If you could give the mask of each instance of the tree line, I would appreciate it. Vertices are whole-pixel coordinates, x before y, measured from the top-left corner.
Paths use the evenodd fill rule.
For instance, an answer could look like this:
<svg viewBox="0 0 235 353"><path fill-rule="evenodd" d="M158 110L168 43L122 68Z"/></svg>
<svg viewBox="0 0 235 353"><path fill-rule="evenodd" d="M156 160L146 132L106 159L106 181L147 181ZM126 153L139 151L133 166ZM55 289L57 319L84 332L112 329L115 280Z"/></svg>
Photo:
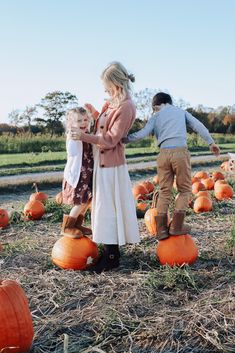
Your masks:
<svg viewBox="0 0 235 353"><path fill-rule="evenodd" d="M50 133L52 137L54 135L62 135L64 132L64 127L63 122L67 110L78 105L78 98L70 92L54 91L46 94L39 103L33 106L27 106L23 111L17 110L10 111L8 118L11 124L0 124L0 134L6 133L15 134L21 133L40 134ZM192 107L182 99L174 100L174 105L187 110L205 125L211 132L218 133L235 133L235 104L228 106L221 106L215 109L202 106ZM136 104L137 112L137 117L132 127L131 132L135 132L143 127L148 119L152 115L151 103L153 96L160 90L154 90L146 88L134 94L134 100Z"/></svg>

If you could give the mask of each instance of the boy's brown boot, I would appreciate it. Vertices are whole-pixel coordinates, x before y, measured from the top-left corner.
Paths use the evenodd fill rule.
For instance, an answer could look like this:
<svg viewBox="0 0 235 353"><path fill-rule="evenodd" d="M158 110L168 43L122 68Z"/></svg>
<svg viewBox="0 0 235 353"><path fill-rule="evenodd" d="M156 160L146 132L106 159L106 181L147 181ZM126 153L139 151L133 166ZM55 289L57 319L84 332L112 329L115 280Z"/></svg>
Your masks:
<svg viewBox="0 0 235 353"><path fill-rule="evenodd" d="M75 227L76 219L77 218L71 217L68 215L64 215L63 217L63 221L61 229L61 234L65 236L68 236L74 238L79 238L83 237L81 230L80 230Z"/></svg>
<svg viewBox="0 0 235 353"><path fill-rule="evenodd" d="M83 221L84 219L84 215L80 214L77 218L76 220L75 227L81 231L83 235L90 235L92 234L92 230L90 228L82 226Z"/></svg>
<svg viewBox="0 0 235 353"><path fill-rule="evenodd" d="M167 238L169 237L167 221L168 221L168 218L166 213L160 213L155 217L156 220L156 224L157 232L156 236L158 240L162 240Z"/></svg>
<svg viewBox="0 0 235 353"><path fill-rule="evenodd" d="M169 234L172 235L183 235L187 234L191 231L191 227L189 225L185 224L184 223L185 214L186 212L182 210L177 210L176 212L175 210L173 216L169 230Z"/></svg>

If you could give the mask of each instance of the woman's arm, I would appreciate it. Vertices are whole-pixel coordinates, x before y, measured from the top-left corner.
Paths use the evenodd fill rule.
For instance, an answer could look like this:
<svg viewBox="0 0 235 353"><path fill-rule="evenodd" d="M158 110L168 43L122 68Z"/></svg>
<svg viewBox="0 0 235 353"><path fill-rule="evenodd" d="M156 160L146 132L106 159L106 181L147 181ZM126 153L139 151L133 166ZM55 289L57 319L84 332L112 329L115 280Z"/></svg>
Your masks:
<svg viewBox="0 0 235 353"><path fill-rule="evenodd" d="M132 104L124 104L115 112L115 116L113 117L114 121L111 126L111 127L107 132L103 132L101 136L97 135L88 134L81 132L79 139L85 142L99 145L101 148L108 149L115 147L119 143L123 137L127 135L135 116L135 111L133 108Z"/></svg>

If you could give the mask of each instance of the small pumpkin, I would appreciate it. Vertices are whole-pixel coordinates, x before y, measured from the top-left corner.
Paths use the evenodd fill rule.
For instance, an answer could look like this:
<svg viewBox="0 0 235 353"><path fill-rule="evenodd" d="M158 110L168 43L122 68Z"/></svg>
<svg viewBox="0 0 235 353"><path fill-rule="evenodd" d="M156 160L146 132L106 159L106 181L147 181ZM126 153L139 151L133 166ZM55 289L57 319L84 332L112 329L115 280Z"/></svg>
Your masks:
<svg viewBox="0 0 235 353"><path fill-rule="evenodd" d="M208 190L213 190L214 188L214 182L212 178L207 178L205 179L201 179L201 183L204 184L204 185L207 191Z"/></svg>
<svg viewBox="0 0 235 353"><path fill-rule="evenodd" d="M219 187L221 186L219 185L228 185L226 181L224 180L220 180L220 179L216 181L214 185L214 190L215 190Z"/></svg>
<svg viewBox="0 0 235 353"><path fill-rule="evenodd" d="M137 217L139 218L143 218L145 214L145 213L149 207L149 204L146 202L139 201L138 203L137 201L136 208Z"/></svg>
<svg viewBox="0 0 235 353"><path fill-rule="evenodd" d="M55 198L55 202L59 205L62 205L63 203L63 195L62 191L58 193Z"/></svg>
<svg viewBox="0 0 235 353"><path fill-rule="evenodd" d="M202 191L199 191L196 195L197 198L201 196L207 197L210 198L210 195L208 191L206 190Z"/></svg>
<svg viewBox="0 0 235 353"><path fill-rule="evenodd" d="M199 171L193 176L199 179L205 179L209 178L209 176L207 172L205 171Z"/></svg>
<svg viewBox="0 0 235 353"><path fill-rule="evenodd" d="M194 176L194 177L191 178L192 183L193 185L196 181L200 181L200 179Z"/></svg>
<svg viewBox="0 0 235 353"><path fill-rule="evenodd" d="M144 185L140 184L137 184L133 186L132 191L133 195L136 200L146 200L146 196L148 193L148 192Z"/></svg>
<svg viewBox="0 0 235 353"><path fill-rule="evenodd" d="M157 226L156 219L157 213L158 215L157 206L158 192L155 192L153 196L153 198L151 208L146 211L144 218L145 224L151 236L152 235L156 235L157 231ZM170 222L170 217L168 213L168 225Z"/></svg>
<svg viewBox="0 0 235 353"><path fill-rule="evenodd" d="M43 203L45 203L48 198L48 195L42 192L39 192L38 187L36 183L34 183L33 186L34 187L36 192L32 194L31 195L29 200L31 201L35 201L35 200L39 201Z"/></svg>
<svg viewBox="0 0 235 353"><path fill-rule="evenodd" d="M169 238L159 241L156 249L156 253L159 260L162 265L168 265L172 267L177 265L180 266L186 264L191 264L195 262L198 256L198 249L194 241L190 235L187 234L185 235L170 236Z"/></svg>
<svg viewBox="0 0 235 353"><path fill-rule="evenodd" d="M195 213L210 212L212 209L212 203L211 199L205 196L199 196L195 201L194 203L194 207L193 208Z"/></svg>
<svg viewBox="0 0 235 353"><path fill-rule="evenodd" d="M206 189L205 185L201 182L200 181L196 181L192 186L192 192L195 196L199 191L207 190Z"/></svg>
<svg viewBox="0 0 235 353"><path fill-rule="evenodd" d="M227 184L222 184L215 188L215 193L214 193L217 200L224 200L233 198L234 192L231 186Z"/></svg>
<svg viewBox="0 0 235 353"><path fill-rule="evenodd" d="M64 236L57 240L53 247L52 252L52 260L54 264L61 268L66 269L83 270L88 268L94 264L98 258L99 253L97 245L92 240L87 237L78 238L78 239L71 238L67 236Z"/></svg>
<svg viewBox="0 0 235 353"><path fill-rule="evenodd" d="M7 211L3 209L0 209L0 228L4 228L8 226L9 222L9 216Z"/></svg>
<svg viewBox="0 0 235 353"><path fill-rule="evenodd" d="M149 181L145 181L141 183L146 189L148 193L152 193L154 191L154 187L155 188L153 183Z"/></svg>
<svg viewBox="0 0 235 353"><path fill-rule="evenodd" d="M212 173L212 178L214 181L215 182L218 180L224 180L225 179L224 174L218 171Z"/></svg>
<svg viewBox="0 0 235 353"><path fill-rule="evenodd" d="M16 282L12 280L4 280L0 282L0 301L1 305L0 312L0 352L7 353L18 353L25 352L29 351L33 341L34 330L33 329L32 319L28 304L28 301L24 292L20 285Z"/></svg>
<svg viewBox="0 0 235 353"><path fill-rule="evenodd" d="M27 220L37 220L41 219L45 212L45 208L42 202L38 201L39 200L36 200L32 201L28 201L25 206L23 212Z"/></svg>

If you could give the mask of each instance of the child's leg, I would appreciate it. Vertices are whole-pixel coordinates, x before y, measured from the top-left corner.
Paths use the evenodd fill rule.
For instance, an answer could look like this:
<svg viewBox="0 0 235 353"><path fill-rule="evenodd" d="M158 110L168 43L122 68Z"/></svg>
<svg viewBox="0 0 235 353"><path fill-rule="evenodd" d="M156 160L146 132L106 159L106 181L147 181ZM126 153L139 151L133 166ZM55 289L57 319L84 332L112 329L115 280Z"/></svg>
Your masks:
<svg viewBox="0 0 235 353"><path fill-rule="evenodd" d="M184 224L184 220L185 214L192 191L191 179L191 175L190 154L186 148L176 149L173 157L172 164L176 177L176 183L179 194L175 205L175 209L170 229L170 234L175 235L186 234L191 231L188 225Z"/></svg>
<svg viewBox="0 0 235 353"><path fill-rule="evenodd" d="M81 231L83 235L90 235L92 234L92 230L89 228L82 226L83 221L86 213L91 201L90 200L86 203L81 205L81 207L78 217L77 215L76 225L75 223L76 228L77 228Z"/></svg>
<svg viewBox="0 0 235 353"><path fill-rule="evenodd" d="M157 204L158 215L156 216L157 232L157 237L159 240L167 238L169 236L168 231L168 223L167 225L168 218L167 214L171 199L171 193L173 185L174 179L174 173L172 169L171 162L171 151L162 149L157 160L157 168L158 172L160 189L159 196Z"/></svg>

